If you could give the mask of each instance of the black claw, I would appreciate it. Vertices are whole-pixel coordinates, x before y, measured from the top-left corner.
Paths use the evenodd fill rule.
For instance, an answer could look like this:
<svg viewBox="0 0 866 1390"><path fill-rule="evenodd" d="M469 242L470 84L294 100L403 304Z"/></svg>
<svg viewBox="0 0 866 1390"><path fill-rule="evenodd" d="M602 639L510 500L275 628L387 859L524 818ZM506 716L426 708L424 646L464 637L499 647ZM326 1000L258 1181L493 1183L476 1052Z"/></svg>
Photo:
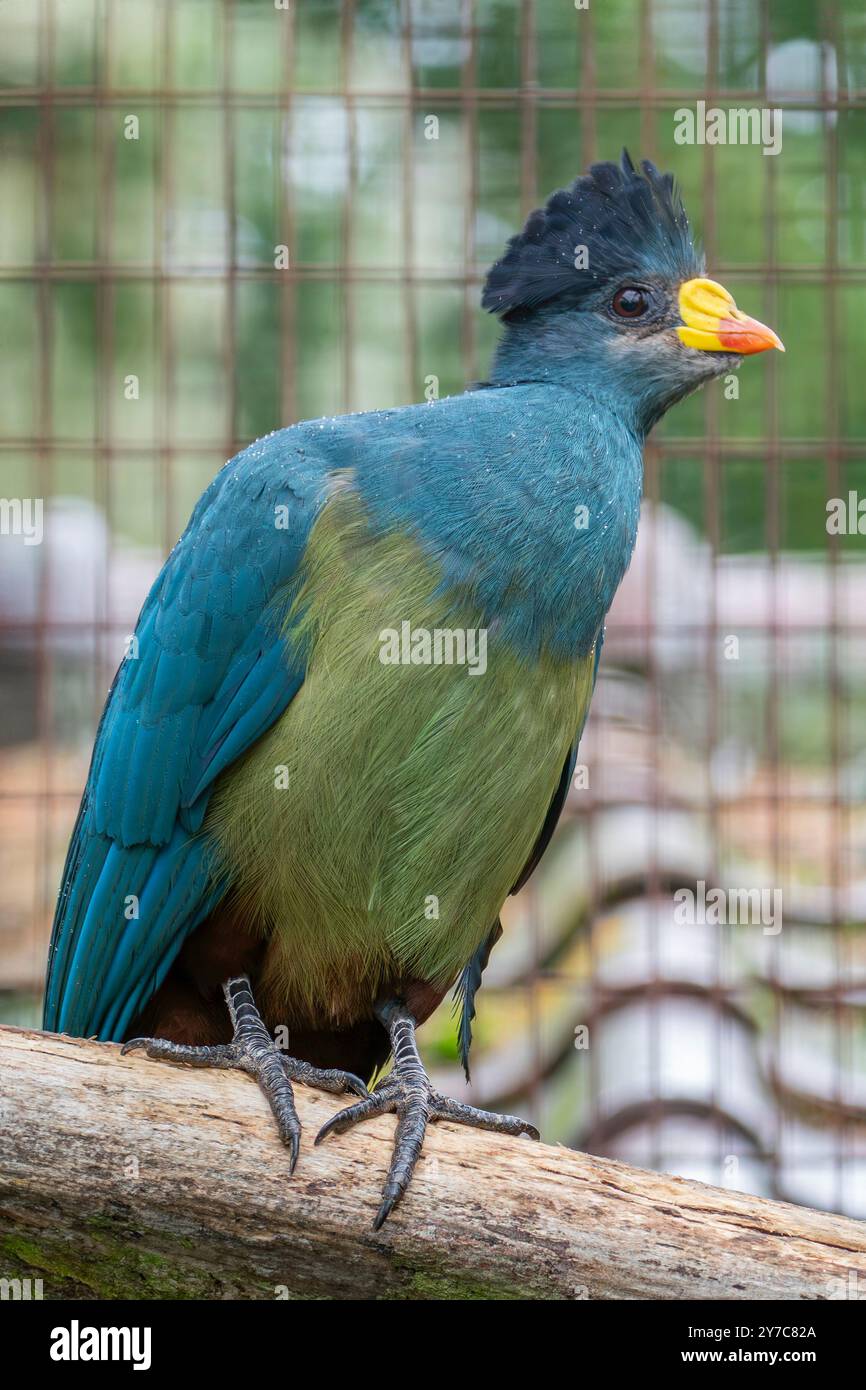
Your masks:
<svg viewBox="0 0 866 1390"><path fill-rule="evenodd" d="M373 1222L372 1229L378 1231L383 1225L392 1211L396 1202L397 1198L388 1196L382 1202L375 1218Z"/></svg>
<svg viewBox="0 0 866 1390"><path fill-rule="evenodd" d="M314 1145L317 1146L331 1133L335 1131L342 1132L342 1126L338 1127L339 1123L342 1119L345 1111L336 1114L319 1129L314 1141Z"/></svg>
<svg viewBox="0 0 866 1390"><path fill-rule="evenodd" d="M363 1102L359 1102L338 1112L322 1126L317 1135L314 1142L316 1146L331 1133L343 1133L366 1114L378 1113L369 1107L364 1107ZM369 1101L373 1098L368 1095L365 1099Z"/></svg>
<svg viewBox="0 0 866 1390"><path fill-rule="evenodd" d="M363 1099L369 1098L370 1093L365 1083L358 1077L351 1073L346 1073L346 1088Z"/></svg>
<svg viewBox="0 0 866 1390"><path fill-rule="evenodd" d="M138 1048L146 1046L150 1040L144 1037L136 1037L123 1044L120 1055L123 1056L132 1051Z"/></svg>
<svg viewBox="0 0 866 1390"><path fill-rule="evenodd" d="M290 1175L293 1174L298 1160L300 1143L300 1137L299 1133L293 1133L290 1137Z"/></svg>

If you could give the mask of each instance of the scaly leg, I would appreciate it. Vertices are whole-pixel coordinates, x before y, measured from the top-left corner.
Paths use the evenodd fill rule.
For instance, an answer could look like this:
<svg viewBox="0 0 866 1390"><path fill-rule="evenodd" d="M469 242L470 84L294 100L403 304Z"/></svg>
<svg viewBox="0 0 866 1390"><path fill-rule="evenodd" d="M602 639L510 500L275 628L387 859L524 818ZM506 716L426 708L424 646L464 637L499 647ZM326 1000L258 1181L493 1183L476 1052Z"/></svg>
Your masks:
<svg viewBox="0 0 866 1390"><path fill-rule="evenodd" d="M376 1013L390 1035L394 1060L393 1069L369 1096L338 1113L323 1126L316 1138L317 1145L330 1133L343 1133L355 1124L372 1116L390 1112L397 1113L398 1121L391 1164L383 1192L383 1199L373 1225L378 1230L406 1191L422 1147L428 1121L445 1119L511 1135L526 1135L537 1140L540 1136L535 1128L517 1117L487 1112L440 1095L433 1090L422 1064L415 1039L415 1020L402 1003L395 1000L378 1007Z"/></svg>
<svg viewBox="0 0 866 1390"><path fill-rule="evenodd" d="M238 976L227 981L223 988L233 1027L233 1038L230 1043L199 1046L186 1045L159 1038L134 1038L123 1044L122 1055L142 1047L150 1058L167 1060L191 1066L241 1070L255 1076L271 1107L283 1142L291 1151L291 1172L297 1161L301 1129L294 1103L292 1081L336 1093L349 1091L366 1098L368 1094L365 1084L351 1073L338 1070L323 1070L286 1055L276 1046L262 1020L254 1001L248 976Z"/></svg>

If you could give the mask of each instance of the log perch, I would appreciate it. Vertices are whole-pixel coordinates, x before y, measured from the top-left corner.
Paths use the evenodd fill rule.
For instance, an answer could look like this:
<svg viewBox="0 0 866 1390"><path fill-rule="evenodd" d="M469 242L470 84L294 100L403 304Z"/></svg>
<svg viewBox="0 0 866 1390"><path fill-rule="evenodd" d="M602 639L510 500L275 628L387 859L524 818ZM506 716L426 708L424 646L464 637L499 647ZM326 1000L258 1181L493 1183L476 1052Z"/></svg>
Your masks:
<svg viewBox="0 0 866 1390"><path fill-rule="evenodd" d="M351 1299L823 1299L844 1296L855 1275L866 1284L866 1227L852 1220L645 1171L569 1150L438 1123L430 1128L410 1191L380 1233L371 1229L390 1155L395 1120L384 1116L313 1148L315 1132L345 1100L297 1086L295 1099L304 1130L298 1167L292 1177L266 1102L253 1080L240 1074L175 1067L137 1054L121 1059L118 1046L12 1028L0 1028L0 1278L41 1278L44 1298Z"/></svg>

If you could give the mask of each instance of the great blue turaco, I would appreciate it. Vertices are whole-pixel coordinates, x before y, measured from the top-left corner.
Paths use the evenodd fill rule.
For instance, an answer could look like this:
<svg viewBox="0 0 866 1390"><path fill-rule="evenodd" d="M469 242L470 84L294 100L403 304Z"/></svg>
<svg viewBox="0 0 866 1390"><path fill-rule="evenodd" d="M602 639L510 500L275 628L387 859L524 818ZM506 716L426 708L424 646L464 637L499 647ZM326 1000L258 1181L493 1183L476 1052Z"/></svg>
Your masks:
<svg viewBox="0 0 866 1390"><path fill-rule="evenodd" d="M537 1133L516 1117L487 1113L433 1092L418 1053L415 1032L456 985L460 1051L467 1069L476 994L507 897L525 883L550 841L565 799L597 674L606 615L636 543L645 435L670 406L751 354L782 345L774 332L739 311L727 290L707 278L674 180L624 153L619 164L598 163L532 214L487 276L482 303L503 325L488 381L436 402L297 423L253 443L225 465L206 490L154 583L107 699L65 868L51 943L44 1020L47 1029L108 1040L192 1067L238 1067L258 1078L295 1166L301 1138L292 1082L360 1097L326 1124L318 1139L385 1111L398 1115L393 1157L374 1225L379 1228L407 1188L429 1120L441 1118L515 1135ZM370 1094L364 1085L391 1055L394 1065Z"/></svg>

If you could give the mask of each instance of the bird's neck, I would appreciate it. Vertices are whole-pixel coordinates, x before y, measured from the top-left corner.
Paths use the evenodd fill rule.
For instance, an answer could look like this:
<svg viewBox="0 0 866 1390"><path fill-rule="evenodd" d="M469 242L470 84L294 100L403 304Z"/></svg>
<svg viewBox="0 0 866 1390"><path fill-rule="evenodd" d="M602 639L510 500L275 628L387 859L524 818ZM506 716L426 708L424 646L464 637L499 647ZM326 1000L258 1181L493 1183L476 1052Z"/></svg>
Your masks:
<svg viewBox="0 0 866 1390"><path fill-rule="evenodd" d="M460 554L460 537L470 533L474 579L491 620L519 648L531 653L543 649L556 656L583 655L592 647L630 559L636 538L642 483L642 443L606 400L586 391L532 382L484 392L487 410L498 417L500 442L492 469L489 455L478 463L477 486L471 488L473 515L456 514L441 524L454 528L452 540L442 550L447 571L452 554Z"/></svg>
<svg viewBox="0 0 866 1390"><path fill-rule="evenodd" d="M662 413L642 391L631 389L631 383L624 381L620 365L606 360L600 352L594 352L591 342L577 352L572 340L563 338L553 327L541 329L518 323L509 326L498 344L491 367L490 384L499 387L530 383L560 387L610 412L642 447L647 435Z"/></svg>

